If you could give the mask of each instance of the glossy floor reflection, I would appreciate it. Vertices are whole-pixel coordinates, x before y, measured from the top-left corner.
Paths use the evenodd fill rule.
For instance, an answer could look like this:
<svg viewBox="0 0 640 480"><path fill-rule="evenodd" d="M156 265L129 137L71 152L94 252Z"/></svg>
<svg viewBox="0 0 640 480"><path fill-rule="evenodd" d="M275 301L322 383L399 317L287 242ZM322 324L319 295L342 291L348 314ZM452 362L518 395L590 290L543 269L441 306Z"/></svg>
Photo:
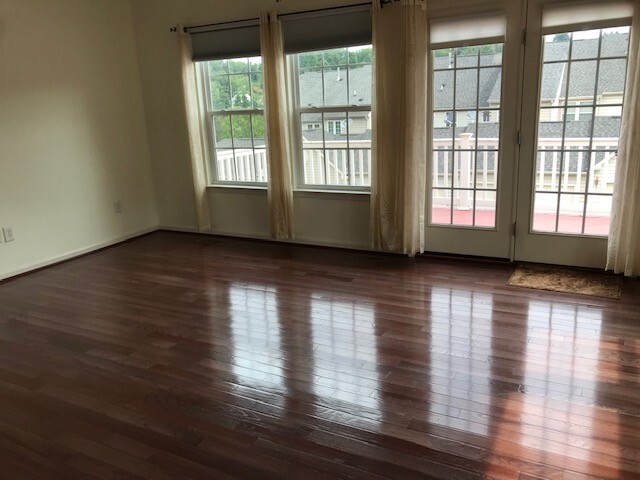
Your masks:
<svg viewBox="0 0 640 480"><path fill-rule="evenodd" d="M286 478L441 479L640 478L640 285L626 280L621 301L506 287L513 266L507 264L355 253L190 235L158 233L0 285L0 478Z"/></svg>

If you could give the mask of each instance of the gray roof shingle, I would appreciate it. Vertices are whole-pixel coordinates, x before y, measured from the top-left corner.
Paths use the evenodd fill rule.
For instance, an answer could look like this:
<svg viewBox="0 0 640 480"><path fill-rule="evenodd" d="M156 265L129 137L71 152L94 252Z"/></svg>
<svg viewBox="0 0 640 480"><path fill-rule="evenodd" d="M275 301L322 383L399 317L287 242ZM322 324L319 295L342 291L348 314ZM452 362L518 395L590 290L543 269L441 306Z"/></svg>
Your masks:
<svg viewBox="0 0 640 480"><path fill-rule="evenodd" d="M370 105L372 96L372 65L349 67L347 80L347 72L345 67L324 69L324 96L323 92L323 69L312 69L302 70L299 76L300 102L302 107L313 106L359 105Z"/></svg>
<svg viewBox="0 0 640 480"><path fill-rule="evenodd" d="M609 93L622 93L624 85L626 64L625 59L613 59L604 57L626 56L628 49L629 35L625 33L613 33L603 35L598 91L598 95ZM598 38L573 40L572 58L579 61L572 63L569 86L569 97L590 97L594 95L595 83L596 63L594 59L598 53ZM439 109L453 109L453 69L452 57L447 56L433 57L434 73L434 108ZM541 87L541 99L548 101L567 96L567 63L549 63L544 66L543 79ZM482 108L500 104L501 82L501 68L483 70L478 106ZM475 70L458 70L457 108L474 108L477 83ZM568 60L569 42L554 41L545 43L545 62ZM480 55L480 64L485 65L500 64L501 54ZM478 63L466 57L458 57L457 66L472 66Z"/></svg>
<svg viewBox="0 0 640 480"><path fill-rule="evenodd" d="M621 117L596 117L594 128L594 138L615 138L619 136ZM589 138L591 133L591 121L585 120L567 122L565 134L565 138ZM471 123L465 126L459 127L437 127L433 129L433 139L442 139L453 138L454 130L456 137L463 133L471 133L475 135L476 123ZM562 121L546 121L539 124L539 136L541 139L562 138ZM499 134L499 123L492 122L478 123L478 138L498 138Z"/></svg>

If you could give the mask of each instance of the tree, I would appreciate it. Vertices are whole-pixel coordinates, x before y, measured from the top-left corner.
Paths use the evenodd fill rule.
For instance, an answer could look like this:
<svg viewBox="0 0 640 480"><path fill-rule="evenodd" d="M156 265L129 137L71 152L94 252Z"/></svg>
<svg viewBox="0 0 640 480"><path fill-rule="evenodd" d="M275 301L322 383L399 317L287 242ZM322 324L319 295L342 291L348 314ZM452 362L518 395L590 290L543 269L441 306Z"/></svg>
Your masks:
<svg viewBox="0 0 640 480"><path fill-rule="evenodd" d="M346 48L330 50L302 53L298 55L298 64L299 68L316 68L332 66L341 66L370 63L372 62L373 54L371 46L357 49L346 49Z"/></svg>
<svg viewBox="0 0 640 480"><path fill-rule="evenodd" d="M241 110L262 109L264 95L261 62L257 59L239 59L237 60L221 60L209 62L209 84L212 106L213 110ZM230 139L233 130L233 137L251 139L253 134L253 138L265 138L263 116L253 115L253 123L251 115L226 115L215 117L216 140Z"/></svg>
<svg viewBox="0 0 640 480"><path fill-rule="evenodd" d="M553 42L566 42L570 41L570 34L568 33L560 33L553 36Z"/></svg>
<svg viewBox="0 0 640 480"><path fill-rule="evenodd" d="M258 110L263 108L264 91L261 60L257 58L243 58L245 59L217 60L208 62L209 84L210 96L213 110ZM350 65L359 65L371 63L373 54L371 46L357 49L338 49L315 52L303 53L298 55L299 68L327 68L346 67ZM234 139L246 138L265 138L264 118L260 115L242 115L217 115L215 119L216 141L231 139L232 135Z"/></svg>
<svg viewBox="0 0 640 480"><path fill-rule="evenodd" d="M503 44L489 44L487 45L475 46L461 47L446 49L435 50L433 54L437 57L445 57L451 55L455 55L459 57L466 57L478 55L490 55L502 53L503 49Z"/></svg>

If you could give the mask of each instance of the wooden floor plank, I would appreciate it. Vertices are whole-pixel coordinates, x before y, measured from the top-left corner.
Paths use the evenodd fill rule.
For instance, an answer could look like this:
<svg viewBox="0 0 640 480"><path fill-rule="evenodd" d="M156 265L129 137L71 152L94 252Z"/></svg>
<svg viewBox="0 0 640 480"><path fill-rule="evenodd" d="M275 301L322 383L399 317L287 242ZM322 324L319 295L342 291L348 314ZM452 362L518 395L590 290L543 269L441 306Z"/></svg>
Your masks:
<svg viewBox="0 0 640 480"><path fill-rule="evenodd" d="M160 232L0 284L0 478L66 478L375 479L625 479L640 478L640 282L625 279L620 301L519 288L505 285L514 267L506 263L426 257L413 258Z"/></svg>

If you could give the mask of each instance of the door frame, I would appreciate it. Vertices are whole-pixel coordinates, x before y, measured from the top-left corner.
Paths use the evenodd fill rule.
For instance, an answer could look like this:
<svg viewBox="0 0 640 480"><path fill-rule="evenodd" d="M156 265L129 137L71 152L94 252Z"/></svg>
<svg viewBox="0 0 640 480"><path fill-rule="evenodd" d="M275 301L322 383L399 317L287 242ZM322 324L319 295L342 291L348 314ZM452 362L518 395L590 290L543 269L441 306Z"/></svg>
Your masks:
<svg viewBox="0 0 640 480"><path fill-rule="evenodd" d="M520 150L519 173L514 184L516 189L515 236L513 260L520 261L598 268L605 268L606 262L608 237L599 236L541 232L533 232L533 204L535 192L534 179L536 165L539 116L539 100L541 84L542 52L542 13L545 4L560 3L556 0L527 0L526 33L523 81L521 103L523 113L520 120L521 143ZM604 28L612 26L610 21L589 23L588 29ZM581 26L568 24L567 30L577 30ZM524 112L532 112L529 116Z"/></svg>
<svg viewBox="0 0 640 480"><path fill-rule="evenodd" d="M515 181L517 177L519 157L518 138L524 54L523 35L523 27L526 20L526 6L524 1L510 1L506 3L504 12L506 27L503 51L501 82L500 123L500 136L496 207L496 225L494 229L463 226L441 225L431 224L432 186L432 155L427 160L425 222L425 250L429 252L446 253L509 259L513 261L514 241L514 226L516 196ZM433 128L433 90L431 86L428 98L427 128L431 139ZM433 79L432 58L429 54L429 79ZM461 11L455 15L465 15L470 12ZM428 152L432 151L431 141Z"/></svg>

